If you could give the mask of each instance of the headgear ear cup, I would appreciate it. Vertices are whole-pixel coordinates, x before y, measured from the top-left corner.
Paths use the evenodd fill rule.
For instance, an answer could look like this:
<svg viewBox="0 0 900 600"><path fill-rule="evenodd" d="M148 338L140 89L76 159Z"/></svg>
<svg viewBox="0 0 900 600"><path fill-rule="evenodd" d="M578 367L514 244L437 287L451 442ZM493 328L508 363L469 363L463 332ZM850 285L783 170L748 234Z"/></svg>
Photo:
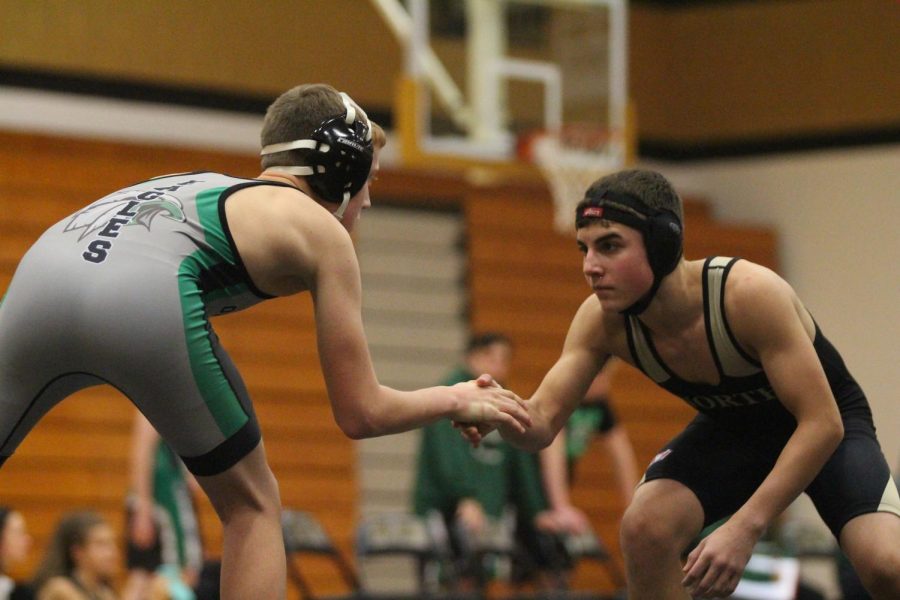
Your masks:
<svg viewBox="0 0 900 600"><path fill-rule="evenodd" d="M365 138L368 127L358 120L349 126L342 115L326 121L309 136L318 143L317 151L309 155L307 160L314 172L306 177L314 191L323 198L331 202L341 203L353 196L361 190L369 176L373 158L372 143Z"/></svg>
<svg viewBox="0 0 900 600"><path fill-rule="evenodd" d="M652 270L657 277L661 278L670 273L677 265L682 254L683 242L683 231L680 222L675 214L668 211L659 211L648 217L646 241L648 245L648 257L650 261Z"/></svg>

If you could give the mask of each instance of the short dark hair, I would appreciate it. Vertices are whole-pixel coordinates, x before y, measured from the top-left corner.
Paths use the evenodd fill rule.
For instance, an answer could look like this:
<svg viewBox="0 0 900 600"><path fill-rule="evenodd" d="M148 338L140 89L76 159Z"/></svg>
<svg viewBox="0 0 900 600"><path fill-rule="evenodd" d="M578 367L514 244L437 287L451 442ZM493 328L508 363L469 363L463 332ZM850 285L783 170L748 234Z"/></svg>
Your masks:
<svg viewBox="0 0 900 600"><path fill-rule="evenodd" d="M588 189L583 200L578 205L576 209L576 215L581 215L584 208L592 203L591 198L599 198L607 191L634 196L643 202L649 209L668 211L676 215L680 223L684 224L683 211L683 203L673 186L665 177L656 171L641 169L630 169L616 172L596 180Z"/></svg>
<svg viewBox="0 0 900 600"><path fill-rule="evenodd" d="M481 332L483 333L474 334L469 338L466 349L466 354L470 354L476 351L481 350L496 344L503 344L512 347L512 343L509 337L502 333L496 332Z"/></svg>

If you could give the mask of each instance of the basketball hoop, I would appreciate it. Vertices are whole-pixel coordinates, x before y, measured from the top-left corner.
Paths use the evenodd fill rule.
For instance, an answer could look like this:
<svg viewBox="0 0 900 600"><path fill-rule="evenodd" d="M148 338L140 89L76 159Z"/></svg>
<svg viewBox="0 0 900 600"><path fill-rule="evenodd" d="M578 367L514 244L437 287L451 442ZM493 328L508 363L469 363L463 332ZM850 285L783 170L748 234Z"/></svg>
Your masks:
<svg viewBox="0 0 900 600"><path fill-rule="evenodd" d="M573 230L575 206L583 199L585 192L597 179L622 167L621 153L616 147L622 143L606 129L575 124L566 126L558 131L543 131L532 135L526 144L529 157L539 168L549 185L554 204L554 224L558 231L568 233Z"/></svg>

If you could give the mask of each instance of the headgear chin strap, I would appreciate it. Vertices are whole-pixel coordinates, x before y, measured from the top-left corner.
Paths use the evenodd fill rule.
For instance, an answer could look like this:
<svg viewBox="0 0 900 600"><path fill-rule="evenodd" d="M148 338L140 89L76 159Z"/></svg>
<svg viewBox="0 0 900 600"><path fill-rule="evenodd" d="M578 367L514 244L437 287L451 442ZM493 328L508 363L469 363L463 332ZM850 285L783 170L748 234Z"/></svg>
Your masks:
<svg viewBox="0 0 900 600"><path fill-rule="evenodd" d="M605 219L621 223L641 232L644 242L649 264L654 276L653 284L646 294L621 312L630 315L637 315L646 310L659 288L663 279L675 269L682 255L683 245L683 228L677 216L672 211L651 209L641 200L630 193L608 190L588 190L584 200L579 206L576 216L576 228L586 226L590 219Z"/></svg>
<svg viewBox="0 0 900 600"><path fill-rule="evenodd" d="M269 167L266 171L277 171L305 177L316 194L326 201L340 204L339 208L332 214L341 221L351 198L362 189L369 177L374 154L371 125L365 112L346 94L341 91L340 95L346 111L322 123L308 138L273 144L263 147L260 154L265 155L294 150L303 150L302 165Z"/></svg>

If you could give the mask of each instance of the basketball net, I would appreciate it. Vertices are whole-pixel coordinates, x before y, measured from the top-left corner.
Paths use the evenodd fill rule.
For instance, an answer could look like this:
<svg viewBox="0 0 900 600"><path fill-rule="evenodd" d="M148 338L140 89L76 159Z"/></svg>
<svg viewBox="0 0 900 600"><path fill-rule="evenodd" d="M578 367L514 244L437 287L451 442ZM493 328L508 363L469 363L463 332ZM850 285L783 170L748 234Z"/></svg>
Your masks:
<svg viewBox="0 0 900 600"><path fill-rule="evenodd" d="M554 204L554 226L559 232L572 233L574 226L576 205L584 198L586 190L598 179L620 168L621 163L612 151L611 137L605 129L571 127L559 132L546 131L535 136L531 149L531 156L549 185Z"/></svg>

